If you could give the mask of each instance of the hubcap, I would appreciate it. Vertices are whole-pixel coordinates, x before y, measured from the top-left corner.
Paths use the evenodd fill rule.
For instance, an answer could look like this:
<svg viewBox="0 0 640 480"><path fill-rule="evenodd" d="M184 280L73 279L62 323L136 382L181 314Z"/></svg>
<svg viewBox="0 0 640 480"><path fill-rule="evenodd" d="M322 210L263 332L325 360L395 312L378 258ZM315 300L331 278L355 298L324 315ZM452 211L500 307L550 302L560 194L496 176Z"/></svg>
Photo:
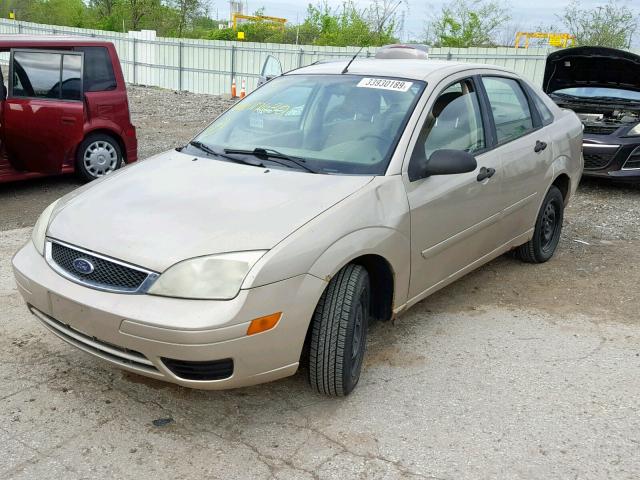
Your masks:
<svg viewBox="0 0 640 480"><path fill-rule="evenodd" d="M556 205L551 201L546 207L543 214L541 229L542 250L548 250L552 246L557 228L558 228L557 214Z"/></svg>
<svg viewBox="0 0 640 480"><path fill-rule="evenodd" d="M86 148L83 158L84 165L87 171L94 177L100 177L110 173L116 169L118 159L116 150L112 144L106 141L95 141Z"/></svg>
<svg viewBox="0 0 640 480"><path fill-rule="evenodd" d="M361 357L361 353L364 346L364 322L368 320L366 319L367 305L367 300L365 295L362 295L358 304L354 322L354 326L352 342L351 359L351 377L353 378L357 377L362 359Z"/></svg>

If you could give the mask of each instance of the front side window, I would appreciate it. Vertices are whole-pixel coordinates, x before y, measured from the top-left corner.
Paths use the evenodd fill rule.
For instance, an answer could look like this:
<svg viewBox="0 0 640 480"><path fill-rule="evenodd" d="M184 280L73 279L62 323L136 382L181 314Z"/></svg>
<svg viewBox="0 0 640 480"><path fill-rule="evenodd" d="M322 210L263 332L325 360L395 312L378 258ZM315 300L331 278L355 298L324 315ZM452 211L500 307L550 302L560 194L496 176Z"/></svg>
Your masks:
<svg viewBox="0 0 640 480"><path fill-rule="evenodd" d="M483 82L491 107L496 128L497 137L498 143L503 143L517 138L524 135L533 129L533 122L527 98L519 83L515 80L507 78L497 77L483 77Z"/></svg>
<svg viewBox="0 0 640 480"><path fill-rule="evenodd" d="M428 159L435 150L448 149L461 150L472 153L485 148L485 136L477 93L471 80L464 80L451 85L439 94L430 111L420 133L413 155L416 162L420 159Z"/></svg>
<svg viewBox="0 0 640 480"><path fill-rule="evenodd" d="M220 153L230 150L252 151L256 149L273 150L285 155L303 159L306 165L321 173L354 174L384 174L407 119L425 86L424 82L393 78L374 78L357 75L289 75L275 78L238 103L204 130L195 140Z"/></svg>
<svg viewBox="0 0 640 480"><path fill-rule="evenodd" d="M18 51L13 54L12 73L12 96L17 97L75 100L82 100L82 83L81 79L82 65L82 59L80 55L42 52L34 52Z"/></svg>

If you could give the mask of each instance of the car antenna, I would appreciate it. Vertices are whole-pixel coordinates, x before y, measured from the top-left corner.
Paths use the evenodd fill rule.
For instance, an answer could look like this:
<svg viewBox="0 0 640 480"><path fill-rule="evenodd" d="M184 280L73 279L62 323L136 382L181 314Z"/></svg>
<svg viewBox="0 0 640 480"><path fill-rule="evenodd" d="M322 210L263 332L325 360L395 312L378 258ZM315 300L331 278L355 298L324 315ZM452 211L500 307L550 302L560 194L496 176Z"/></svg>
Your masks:
<svg viewBox="0 0 640 480"><path fill-rule="evenodd" d="M341 73L342 74L344 74L348 72L348 68L360 53L364 47L361 47L351 59L344 68Z"/></svg>

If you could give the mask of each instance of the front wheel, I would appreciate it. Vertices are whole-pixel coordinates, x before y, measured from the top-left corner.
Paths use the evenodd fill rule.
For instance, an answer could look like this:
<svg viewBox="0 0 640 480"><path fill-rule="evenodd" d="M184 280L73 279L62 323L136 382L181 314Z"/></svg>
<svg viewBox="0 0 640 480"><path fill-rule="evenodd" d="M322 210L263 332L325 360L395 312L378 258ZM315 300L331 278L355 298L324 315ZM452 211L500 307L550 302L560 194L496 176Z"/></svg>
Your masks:
<svg viewBox="0 0 640 480"><path fill-rule="evenodd" d="M119 168L122 164L123 158L120 146L114 138L108 135L102 134L89 134L78 147L76 158L76 170L78 174L83 180L90 181L109 174Z"/></svg>
<svg viewBox="0 0 640 480"><path fill-rule="evenodd" d="M364 355L369 318L370 292L369 276L365 268L359 265L349 264L342 269L329 283L314 312L309 353L309 379L311 386L319 392L329 396L346 396L353 390L359 379Z"/></svg>
<svg viewBox="0 0 640 480"><path fill-rule="evenodd" d="M559 242L562 228L564 207L564 199L559 189L555 186L551 186L541 206L536 222L533 237L530 241L519 247L516 251L518 257L523 261L530 263L543 263L550 259L553 255Z"/></svg>

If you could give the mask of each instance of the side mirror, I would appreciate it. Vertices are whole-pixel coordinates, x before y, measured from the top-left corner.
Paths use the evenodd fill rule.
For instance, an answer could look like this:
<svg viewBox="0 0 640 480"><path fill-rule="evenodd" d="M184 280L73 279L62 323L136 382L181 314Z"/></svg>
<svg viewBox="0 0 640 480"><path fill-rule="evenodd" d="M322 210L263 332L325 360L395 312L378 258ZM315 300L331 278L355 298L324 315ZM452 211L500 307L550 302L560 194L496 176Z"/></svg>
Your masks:
<svg viewBox="0 0 640 480"><path fill-rule="evenodd" d="M5 83L0 83L0 101L2 101L6 100L7 96L7 87L3 84Z"/></svg>
<svg viewBox="0 0 640 480"><path fill-rule="evenodd" d="M423 154L422 158L412 158L410 166L415 164L414 168L409 168L409 177L411 181L416 180L434 175L445 175L458 174L472 172L477 168L477 162L474 156L466 151L450 149L442 149L433 152L427 160Z"/></svg>
<svg viewBox="0 0 640 480"><path fill-rule="evenodd" d="M283 73L281 63L275 56L269 55L265 61L258 82L258 87L264 84Z"/></svg>

